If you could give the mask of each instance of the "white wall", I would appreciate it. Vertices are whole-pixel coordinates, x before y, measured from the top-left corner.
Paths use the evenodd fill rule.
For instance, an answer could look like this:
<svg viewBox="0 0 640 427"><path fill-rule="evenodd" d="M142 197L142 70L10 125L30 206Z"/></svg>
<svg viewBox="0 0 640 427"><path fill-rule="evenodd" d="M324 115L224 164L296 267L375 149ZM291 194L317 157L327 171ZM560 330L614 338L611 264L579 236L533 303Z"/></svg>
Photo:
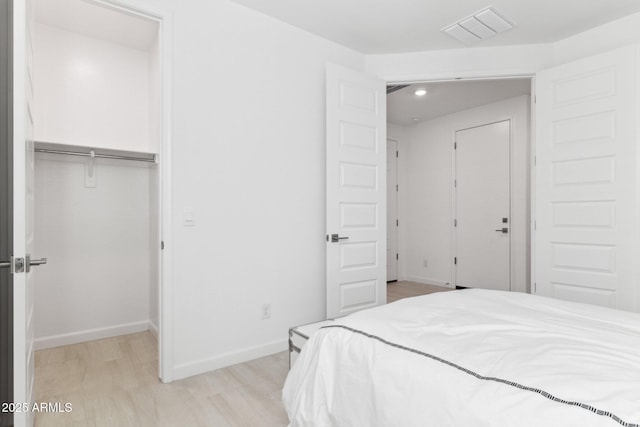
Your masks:
<svg viewBox="0 0 640 427"><path fill-rule="evenodd" d="M529 139L529 95L513 98L445 116L405 128L405 138L401 146L399 172L400 179L404 184L400 189L401 198L400 209L404 233L400 248L403 276L408 280L439 285L453 284L452 269L453 250L452 245L453 195L453 138L456 130L506 119L512 119L511 167L512 175L512 212L510 225L512 242L512 290L524 292L528 290L529 247L527 236L529 225L528 161ZM422 259L428 259L428 267L424 267Z"/></svg>
<svg viewBox="0 0 640 427"><path fill-rule="evenodd" d="M37 349L144 330L149 327L150 259L150 231L149 227L150 207L150 166L133 162L106 160L96 160L97 187L88 189L84 185L86 160L82 158L47 154L37 154L36 167L35 231L37 238L38 255L49 258L46 267L35 271L38 276L35 297L35 336Z"/></svg>
<svg viewBox="0 0 640 427"><path fill-rule="evenodd" d="M366 69L368 73L379 76L390 82L414 82L428 80L450 80L454 78L466 78L492 76L521 76L532 75L538 70L551 66L553 57L553 46L546 44L452 49L408 53L375 55L366 55Z"/></svg>
<svg viewBox="0 0 640 427"><path fill-rule="evenodd" d="M35 105L34 109L35 139L39 141L147 152L155 152L158 146L150 137L149 79L151 62L149 53L39 23L36 26L36 54L34 58Z"/></svg>
<svg viewBox="0 0 640 427"><path fill-rule="evenodd" d="M175 214L173 228L173 326L175 379L286 349L288 327L325 318L325 135L324 112L325 63L330 62L363 70L363 55L227 1L217 0L178 1L162 0L162 4L173 15L173 208ZM195 227L182 226L184 207L193 207L195 214ZM271 320L260 320L262 303L272 303Z"/></svg>
<svg viewBox="0 0 640 427"><path fill-rule="evenodd" d="M620 47L629 44L640 43L640 13L636 13L601 26L592 29L557 42L553 44L554 64L560 64L600 53Z"/></svg>

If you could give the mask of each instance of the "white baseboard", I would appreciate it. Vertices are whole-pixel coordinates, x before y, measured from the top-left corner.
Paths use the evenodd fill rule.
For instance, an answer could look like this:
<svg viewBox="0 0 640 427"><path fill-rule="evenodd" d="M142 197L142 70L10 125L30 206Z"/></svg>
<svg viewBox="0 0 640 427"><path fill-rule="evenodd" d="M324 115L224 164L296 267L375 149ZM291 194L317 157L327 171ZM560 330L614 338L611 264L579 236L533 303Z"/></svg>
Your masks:
<svg viewBox="0 0 640 427"><path fill-rule="evenodd" d="M408 275L406 278L407 281L415 282L417 283L430 285L443 287L448 288L453 288L454 286L449 282L445 282L445 281L428 278L418 276L414 276Z"/></svg>
<svg viewBox="0 0 640 427"><path fill-rule="evenodd" d="M35 350L39 350L67 345L79 343L128 334L142 332L150 329L150 321L141 321L132 323L124 324L102 328L79 331L70 333L37 338L33 341Z"/></svg>
<svg viewBox="0 0 640 427"><path fill-rule="evenodd" d="M288 340L279 340L262 345L245 348L239 351L225 353L212 358L202 359L197 361L176 365L173 371L173 380L178 380L192 376L219 369L233 365L288 350Z"/></svg>
<svg viewBox="0 0 640 427"><path fill-rule="evenodd" d="M148 325L148 329L153 336L157 339L158 339L159 328L158 327L154 322L150 320Z"/></svg>

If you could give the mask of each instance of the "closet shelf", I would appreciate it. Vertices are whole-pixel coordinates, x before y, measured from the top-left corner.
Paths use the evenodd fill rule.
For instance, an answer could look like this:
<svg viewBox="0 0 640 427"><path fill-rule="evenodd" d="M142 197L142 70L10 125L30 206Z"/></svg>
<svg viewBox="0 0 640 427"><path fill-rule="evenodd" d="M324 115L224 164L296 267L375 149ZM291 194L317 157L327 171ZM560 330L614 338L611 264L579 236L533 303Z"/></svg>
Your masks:
<svg viewBox="0 0 640 427"><path fill-rule="evenodd" d="M93 150L95 158L102 158L123 160L138 161L152 163L156 163L156 153L123 150L119 150L85 146L63 144L40 141L35 141L35 151L41 153L45 153L66 155L90 157Z"/></svg>

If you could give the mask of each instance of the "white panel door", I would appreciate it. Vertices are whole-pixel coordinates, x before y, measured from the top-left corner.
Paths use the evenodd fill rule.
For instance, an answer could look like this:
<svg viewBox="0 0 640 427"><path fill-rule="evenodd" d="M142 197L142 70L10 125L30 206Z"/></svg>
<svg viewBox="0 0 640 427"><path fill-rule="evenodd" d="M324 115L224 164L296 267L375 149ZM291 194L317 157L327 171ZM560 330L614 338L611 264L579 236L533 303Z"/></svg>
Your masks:
<svg viewBox="0 0 640 427"><path fill-rule="evenodd" d="M638 214L637 203L638 105L638 48L634 46L619 49L542 71L536 75L537 104L535 192L535 251L534 292L541 295L629 310L638 310L637 300L636 253Z"/></svg>
<svg viewBox="0 0 640 427"><path fill-rule="evenodd" d="M503 290L510 291L510 121L506 120L456 132L456 181L455 192L456 196L455 243L456 252L455 269L455 286Z"/></svg>
<svg viewBox="0 0 640 427"><path fill-rule="evenodd" d="M326 162L327 184L326 192L327 250L327 318L336 318L364 308L386 303L386 96L385 83L374 77L332 64L328 64L326 79L327 100L326 111Z"/></svg>
<svg viewBox="0 0 640 427"><path fill-rule="evenodd" d="M388 139L387 142L387 251L387 281L396 281L398 273L398 237L397 194L398 187L397 170L397 161L398 145L397 141Z"/></svg>
<svg viewBox="0 0 640 427"><path fill-rule="evenodd" d="M14 398L15 403L33 404L34 368L33 275L29 268L28 257L33 252L34 240L34 217L33 213L34 199L34 168L35 162L33 136L32 103L33 95L32 65L33 49L34 13L32 1L13 1L13 145L14 214L13 219L14 246L13 251L14 257L25 259L24 271L17 270L14 274ZM19 411L14 413L14 423L16 427L32 426L34 421L32 411Z"/></svg>

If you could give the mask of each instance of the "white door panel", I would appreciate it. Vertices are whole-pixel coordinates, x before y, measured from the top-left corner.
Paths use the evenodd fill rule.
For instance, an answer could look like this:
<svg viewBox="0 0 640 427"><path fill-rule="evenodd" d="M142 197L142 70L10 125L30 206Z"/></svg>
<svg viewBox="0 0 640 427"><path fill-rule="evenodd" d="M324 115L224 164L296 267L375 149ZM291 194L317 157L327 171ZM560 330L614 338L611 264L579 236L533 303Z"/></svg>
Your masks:
<svg viewBox="0 0 640 427"><path fill-rule="evenodd" d="M393 281L397 280L398 272L398 260L397 256L398 252L397 203L397 159L398 145L397 141L391 140L387 140L387 281Z"/></svg>
<svg viewBox="0 0 640 427"><path fill-rule="evenodd" d="M329 64L327 70L327 260L327 317L332 318L386 302L386 200L386 103L384 82L376 78L341 67ZM332 234L341 239L332 242Z"/></svg>
<svg viewBox="0 0 640 427"><path fill-rule="evenodd" d="M635 250L637 203L636 165L637 147L637 47L627 47L542 71L536 77L536 190L535 232L536 248L535 292L542 295L630 310L639 308L634 302Z"/></svg>
<svg viewBox="0 0 640 427"><path fill-rule="evenodd" d="M504 290L510 290L510 127L510 121L506 120L456 132L456 225L455 229L456 265L456 286Z"/></svg>
<svg viewBox="0 0 640 427"><path fill-rule="evenodd" d="M14 198L13 234L14 238L13 255L18 258L25 258L34 253L34 167L35 163L33 133L32 103L33 87L31 66L33 53L32 39L34 20L33 1L13 1L13 103L13 126L14 162L13 166ZM34 277L27 264L24 272L16 271L13 278L14 288L14 402L33 404L34 368L33 293ZM14 412L14 423L16 427L32 426L34 421L31 411L21 412Z"/></svg>

